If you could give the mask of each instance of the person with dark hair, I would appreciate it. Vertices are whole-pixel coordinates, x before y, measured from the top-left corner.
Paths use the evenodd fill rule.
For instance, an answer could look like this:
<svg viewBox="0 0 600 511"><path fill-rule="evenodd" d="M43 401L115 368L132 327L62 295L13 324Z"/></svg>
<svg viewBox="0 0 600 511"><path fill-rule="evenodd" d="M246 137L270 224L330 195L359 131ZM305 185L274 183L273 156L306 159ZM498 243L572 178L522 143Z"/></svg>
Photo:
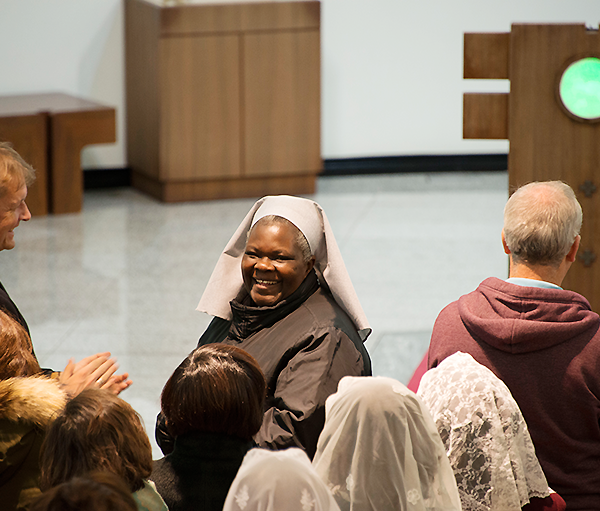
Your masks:
<svg viewBox="0 0 600 511"><path fill-rule="evenodd" d="M21 222L31 220L31 214L26 204L27 188L35 181L35 170L6 142L0 142L0 251L13 249L15 247L14 232ZM127 374L115 375L118 366L115 360L110 358L110 353L106 352L90 356L77 363L71 359L64 370L59 373L54 373L60 380L63 385L71 394L75 394L84 388L91 387L101 387L106 388L117 394L132 384ZM10 315L29 333L29 328L24 318L0 281L0 308ZM31 352L35 358L34 347L30 346ZM45 370L49 375L52 370Z"/></svg>
<svg viewBox="0 0 600 511"><path fill-rule="evenodd" d="M29 511L139 511L126 483L115 474L108 472L93 472L84 476L73 478L43 493L32 505Z"/></svg>
<svg viewBox="0 0 600 511"><path fill-rule="evenodd" d="M175 438L173 452L154 463L151 478L171 511L185 511L196 509L207 511L221 511L229 488L247 451L254 445L252 438L261 428L266 387L264 376L256 360L246 352L236 347L219 344L198 347L176 369L165 385L161 397L161 407L169 433Z"/></svg>
<svg viewBox="0 0 600 511"><path fill-rule="evenodd" d="M39 462L39 453L46 431L58 411L62 409L66 403L67 395L57 379L51 379L40 374L40 367L30 348L31 344L27 333L23 326L6 313L0 309L0 502L3 510L25 509L32 500L40 493L39 486L40 467Z"/></svg>
<svg viewBox="0 0 600 511"><path fill-rule="evenodd" d="M92 471L102 470L115 473L126 482L139 510L166 511L166 506L151 484L147 480L152 470L152 452L149 440L145 432L139 415L129 404L106 390L98 389L86 389L69 401L50 428L42 447L41 458L41 488L47 489L67 481L74 477L84 475Z"/></svg>
<svg viewBox="0 0 600 511"><path fill-rule="evenodd" d="M322 208L312 200L290 196L267 196L256 202L228 243L219 259L203 294L197 310L211 314L214 318L200 339L198 346L219 342L240 347L256 358L267 379L267 395L262 425L255 439L259 446L276 450L294 446L302 448L312 459L324 421L324 406L327 396L335 392L339 380L345 376L367 376L371 374L370 358L363 344L371 330L352 284L329 222ZM172 446L158 418L157 441L164 453L168 453Z"/></svg>

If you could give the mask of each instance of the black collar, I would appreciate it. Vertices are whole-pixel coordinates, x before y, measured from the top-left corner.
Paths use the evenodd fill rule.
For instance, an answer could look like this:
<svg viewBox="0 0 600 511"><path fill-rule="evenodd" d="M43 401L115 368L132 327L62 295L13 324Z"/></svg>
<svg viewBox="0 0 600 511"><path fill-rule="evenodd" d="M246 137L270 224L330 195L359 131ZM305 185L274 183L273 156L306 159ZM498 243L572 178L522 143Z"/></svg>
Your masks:
<svg viewBox="0 0 600 511"><path fill-rule="evenodd" d="M260 307L256 305L247 293L230 302L232 313L232 323L229 332L228 337L234 340L241 341L258 331L264 328L268 328L291 313L299 307L319 288L319 281L313 268L309 273L302 283L290 296L273 306L264 306Z"/></svg>

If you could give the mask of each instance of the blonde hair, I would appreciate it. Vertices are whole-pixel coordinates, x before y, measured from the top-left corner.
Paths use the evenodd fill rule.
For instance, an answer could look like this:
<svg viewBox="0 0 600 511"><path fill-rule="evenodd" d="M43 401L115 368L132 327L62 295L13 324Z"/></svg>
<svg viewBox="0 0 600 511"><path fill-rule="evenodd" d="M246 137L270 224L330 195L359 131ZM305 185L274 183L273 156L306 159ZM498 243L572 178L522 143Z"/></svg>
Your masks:
<svg viewBox="0 0 600 511"><path fill-rule="evenodd" d="M560 264L571 248L580 231L582 223L582 209L571 187L560 181L549 181L545 182L533 182L519 188L509 199L504 210L504 232L505 240L515 262L556 266Z"/></svg>
<svg viewBox="0 0 600 511"><path fill-rule="evenodd" d="M10 191L15 191L25 186L30 186L35 180L35 170L27 163L23 159L12 147L9 142L0 142L0 198Z"/></svg>

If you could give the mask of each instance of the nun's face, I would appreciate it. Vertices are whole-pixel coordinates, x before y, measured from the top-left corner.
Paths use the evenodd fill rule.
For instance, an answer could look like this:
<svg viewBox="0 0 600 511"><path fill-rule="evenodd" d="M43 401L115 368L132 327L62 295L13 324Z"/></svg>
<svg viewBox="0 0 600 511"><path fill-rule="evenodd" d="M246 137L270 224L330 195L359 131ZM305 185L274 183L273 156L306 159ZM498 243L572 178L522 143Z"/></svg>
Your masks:
<svg viewBox="0 0 600 511"><path fill-rule="evenodd" d="M249 236L242 262L242 273L245 286L253 301L259 306L273 306L289 296L299 287L314 265L314 257L307 262L303 260L302 252L296 242L296 229L293 225L279 224L259 224L255 225Z"/></svg>

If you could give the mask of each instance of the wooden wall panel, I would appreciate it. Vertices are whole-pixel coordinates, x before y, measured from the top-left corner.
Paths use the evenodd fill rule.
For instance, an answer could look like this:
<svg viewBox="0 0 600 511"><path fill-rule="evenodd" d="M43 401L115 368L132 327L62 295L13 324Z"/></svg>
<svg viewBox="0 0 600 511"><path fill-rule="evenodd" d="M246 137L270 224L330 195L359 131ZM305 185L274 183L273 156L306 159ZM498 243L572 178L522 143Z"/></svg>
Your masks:
<svg viewBox="0 0 600 511"><path fill-rule="evenodd" d="M160 45L161 75L160 181L200 179L215 177L233 177L241 175L240 146L240 77L239 36L214 36L163 38Z"/></svg>
<svg viewBox="0 0 600 511"><path fill-rule="evenodd" d="M600 37L597 32L589 34L583 25L522 25L514 24L511 34L511 46L510 67L511 91L509 105L509 131L511 140L509 162L509 168L512 172L511 187L525 182L542 179L558 179L568 174L578 188L579 183L597 176L600 157L600 123L592 124L574 121L563 112L556 95L556 88L562 72L574 55L595 52L600 56Z"/></svg>
<svg viewBox="0 0 600 511"><path fill-rule="evenodd" d="M509 33L464 33L464 79L507 79L509 70Z"/></svg>
<svg viewBox="0 0 600 511"><path fill-rule="evenodd" d="M196 200L213 200L225 197L232 198L257 197L268 195L286 194L299 195L311 194L315 192L315 182L314 175L292 175L288 176L272 176L267 179L250 177L233 180L224 180L218 179L192 182L188 183L169 183L163 186L161 199L167 202L174 202Z"/></svg>
<svg viewBox="0 0 600 511"><path fill-rule="evenodd" d="M504 93L465 93L463 97L463 139L508 139L508 101L509 95Z"/></svg>
<svg viewBox="0 0 600 511"><path fill-rule="evenodd" d="M240 6L236 4L208 4L200 5L187 4L180 6L175 6L162 9L161 22L161 36L184 35L197 35L230 32L236 32L242 30L241 11Z"/></svg>
<svg viewBox="0 0 600 511"><path fill-rule="evenodd" d="M127 124L127 157L129 166L135 171L141 171L158 179L159 174L159 125L158 54L160 10L146 2L135 0L125 0L125 50Z"/></svg>
<svg viewBox="0 0 600 511"><path fill-rule="evenodd" d="M239 178L234 180L228 179L215 179L174 182L165 183L161 184L154 180L150 179L139 173L132 173L132 180L135 187L165 202L175 202L201 200L212 200L221 199L225 197L230 198L259 197L265 195L280 194L303 195L315 193L315 178L313 174L307 175L273 176L268 179L259 177Z"/></svg>
<svg viewBox="0 0 600 511"><path fill-rule="evenodd" d="M311 28L318 29L320 25L320 2L316 1L310 2L293 2L260 2L244 4L241 5L242 21L242 30L246 31L263 30L274 30L307 29Z"/></svg>
<svg viewBox="0 0 600 511"><path fill-rule="evenodd" d="M581 259L573 265L564 283L564 287L575 290L587 297L595 311L600 311L600 241L598 234L600 227L600 192L597 191L587 198L580 188L585 181L592 181L600 189L600 123L577 122L565 114L559 103L556 90L562 72L574 57L594 54L600 58L600 36L597 31L587 31L584 25L523 25L515 24L511 31L509 122L510 143L509 166L509 183L511 190L530 181L559 179L568 183L575 191L583 209L584 217L580 255L588 250L596 254L597 260L587 268Z"/></svg>
<svg viewBox="0 0 600 511"><path fill-rule="evenodd" d="M273 1L269 2L253 2L234 4L188 4L163 8L161 20L161 35L165 36L180 35L193 35L262 30L281 30L318 28L320 24L320 2L288 2Z"/></svg>
<svg viewBox="0 0 600 511"><path fill-rule="evenodd" d="M318 173L322 166L320 154L320 46L318 30L302 32L253 34L244 36L244 73L245 89L243 106L245 110L244 128L245 138L245 176L298 173Z"/></svg>

